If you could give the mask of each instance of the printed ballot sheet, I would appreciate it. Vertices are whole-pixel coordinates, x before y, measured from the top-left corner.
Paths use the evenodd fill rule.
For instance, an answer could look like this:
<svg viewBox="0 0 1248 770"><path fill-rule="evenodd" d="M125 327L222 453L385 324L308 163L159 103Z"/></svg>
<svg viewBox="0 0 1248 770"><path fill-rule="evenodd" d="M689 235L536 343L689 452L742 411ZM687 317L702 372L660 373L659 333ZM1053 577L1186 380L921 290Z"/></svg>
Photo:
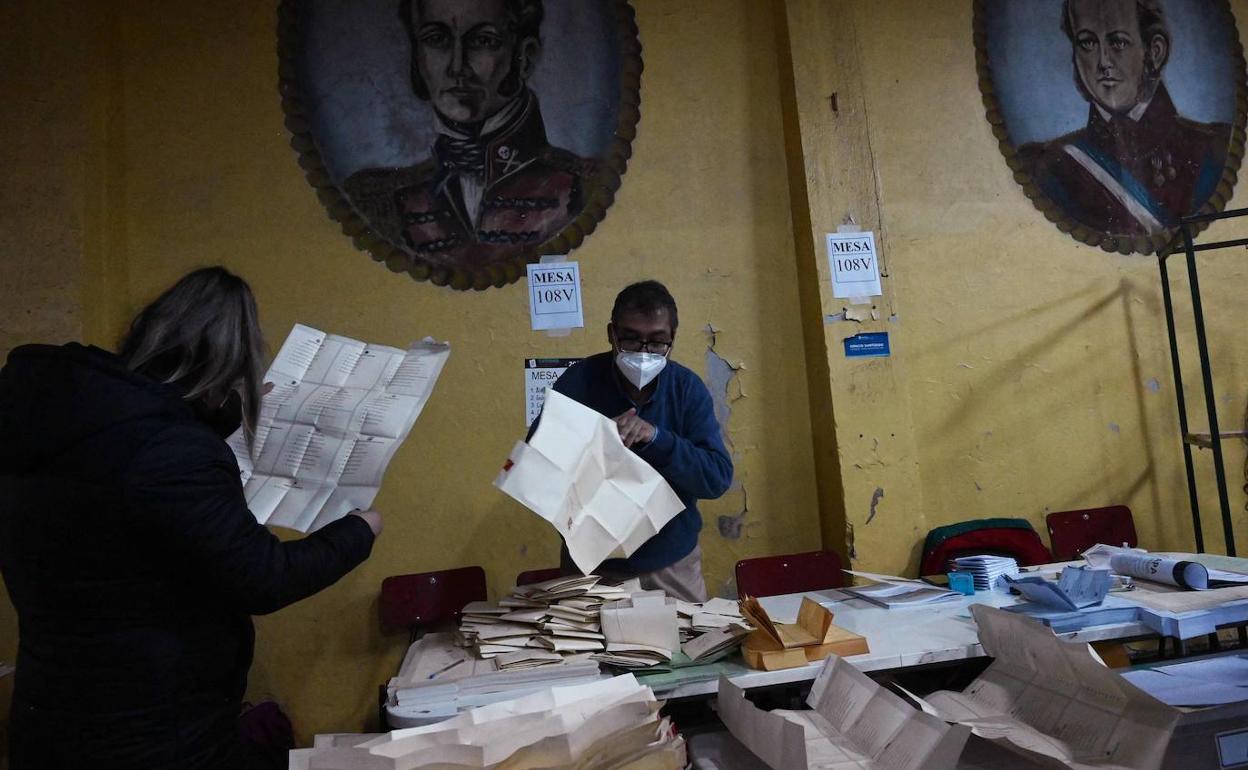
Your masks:
<svg viewBox="0 0 1248 770"><path fill-rule="evenodd" d="M386 467L420 414L450 353L449 345L428 339L411 345L407 350L369 344L297 324L278 353L265 378L275 387L264 397L252 452L248 453L241 430L229 439L242 471L246 497L251 511L261 523L311 532L355 509L368 509L379 490Z"/></svg>
<svg viewBox="0 0 1248 770"><path fill-rule="evenodd" d="M685 507L660 473L622 444L615 422L552 389L548 390L539 426L528 443L518 441L494 485L551 523L565 540L572 559L585 574L591 573L607 558L629 556Z"/></svg>
<svg viewBox="0 0 1248 770"><path fill-rule="evenodd" d="M1179 713L1159 702L1104 665L1087 644L1060 640L1046 627L1030 618L981 605L971 607L985 652L995 660L963 693L940 691L923 699L910 695L929 714L970 727L976 735L1016 751L1054 761L1077 770L1154 770L1159 767Z"/></svg>

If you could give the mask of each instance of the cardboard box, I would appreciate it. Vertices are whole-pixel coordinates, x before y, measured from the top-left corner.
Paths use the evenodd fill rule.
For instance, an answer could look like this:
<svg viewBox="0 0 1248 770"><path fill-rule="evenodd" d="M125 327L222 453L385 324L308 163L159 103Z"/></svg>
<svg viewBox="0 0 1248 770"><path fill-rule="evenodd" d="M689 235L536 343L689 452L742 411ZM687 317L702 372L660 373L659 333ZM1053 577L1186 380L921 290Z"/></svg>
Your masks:
<svg viewBox="0 0 1248 770"><path fill-rule="evenodd" d="M803 666L834 654L843 657L870 652L866 638L833 624L833 613L810 599L803 598L796 624L775 624L756 599L748 598L742 604L743 615L757 628L743 642L742 653L746 663L751 668L770 671Z"/></svg>

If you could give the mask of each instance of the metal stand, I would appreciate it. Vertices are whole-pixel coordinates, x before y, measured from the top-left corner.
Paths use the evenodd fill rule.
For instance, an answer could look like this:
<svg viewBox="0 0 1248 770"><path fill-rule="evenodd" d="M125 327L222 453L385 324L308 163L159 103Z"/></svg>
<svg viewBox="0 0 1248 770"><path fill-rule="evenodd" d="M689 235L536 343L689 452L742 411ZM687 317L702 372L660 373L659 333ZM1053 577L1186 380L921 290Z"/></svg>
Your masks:
<svg viewBox="0 0 1248 770"><path fill-rule="evenodd" d="M1193 464L1192 445L1212 449L1227 556L1236 556L1236 550L1221 442L1222 438L1244 437L1244 431L1220 433L1195 254L1199 252L1248 245L1248 238L1193 245L1193 225L1219 220L1248 216L1248 209L1238 209L1219 213L1189 216L1181 218L1179 230L1182 236L1186 258L1209 430L1207 434L1193 433L1189 430L1179 351L1175 328L1175 319L1167 261L1174 252L1159 253L1159 264L1181 432L1183 436L1183 451L1197 553L1205 551L1197 487Z"/></svg>

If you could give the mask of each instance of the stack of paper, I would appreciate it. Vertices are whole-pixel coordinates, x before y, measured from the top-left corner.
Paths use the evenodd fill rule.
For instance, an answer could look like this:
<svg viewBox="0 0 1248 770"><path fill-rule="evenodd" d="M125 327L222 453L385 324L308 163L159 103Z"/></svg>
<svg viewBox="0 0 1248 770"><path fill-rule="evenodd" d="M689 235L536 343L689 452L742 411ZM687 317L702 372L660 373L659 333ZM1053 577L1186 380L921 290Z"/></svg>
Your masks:
<svg viewBox="0 0 1248 770"><path fill-rule="evenodd" d="M630 674L584 685L551 688L517 699L490 704L435 724L395 731L381 736L336 737L333 741L318 741L319 747L291 751L289 767L301 770L407 770L425 767L450 768L547 768L551 770L588 770L592 768L644 768L648 770L680 770L686 763L684 745L667 720L658 718L660 705L649 688L639 685Z"/></svg>
<svg viewBox="0 0 1248 770"><path fill-rule="evenodd" d="M628 557L685 508L683 503L658 471L622 443L615 422L559 393L548 389L540 424L528 443L518 441L494 485L551 523L564 539L572 559L585 575L594 572L606 558Z"/></svg>
<svg viewBox="0 0 1248 770"><path fill-rule="evenodd" d="M743 690L724 677L719 680L718 713L730 732L772 770L807 770L812 767L833 770L953 770L969 736L969 729L962 726L950 727L941 720L913 708L840 657L828 657L806 701L812 710L762 710L748 701Z"/></svg>
<svg viewBox="0 0 1248 770"><path fill-rule="evenodd" d="M600 620L600 611L604 603L626 598L641 589L636 579L617 586L600 583L598 576L571 576L515 588L511 595L494 604L475 601L464 607L458 638L459 644L471 648L478 658L496 658L500 670L558 664L572 656L604 652L607 647Z"/></svg>
<svg viewBox="0 0 1248 770"><path fill-rule="evenodd" d="M315 530L357 508L368 509L378 492L386 467L420 415L449 356L450 345L427 339L404 350L365 343L296 324L264 378L275 386L264 398L252 448L247 446L241 429L228 439L241 471L248 507L260 523L287 527L303 532Z"/></svg>
<svg viewBox="0 0 1248 770"><path fill-rule="evenodd" d="M859 585L838 589L847 594L889 609L929 605L935 603L961 600L962 594L947 589L943 589L921 581L893 576L857 571L845 570L848 574L874 581L869 585Z"/></svg>
<svg viewBox="0 0 1248 770"><path fill-rule="evenodd" d="M679 630L682 643L688 641L696 636L735 624L747 624L741 613L739 601L715 597L702 604L678 601L677 606Z"/></svg>
<svg viewBox="0 0 1248 770"><path fill-rule="evenodd" d="M976 591L992 590L1003 576L1017 577L1018 573L1018 565L1015 559L1009 557L989 555L977 555L954 559L959 571L969 572L973 577Z"/></svg>

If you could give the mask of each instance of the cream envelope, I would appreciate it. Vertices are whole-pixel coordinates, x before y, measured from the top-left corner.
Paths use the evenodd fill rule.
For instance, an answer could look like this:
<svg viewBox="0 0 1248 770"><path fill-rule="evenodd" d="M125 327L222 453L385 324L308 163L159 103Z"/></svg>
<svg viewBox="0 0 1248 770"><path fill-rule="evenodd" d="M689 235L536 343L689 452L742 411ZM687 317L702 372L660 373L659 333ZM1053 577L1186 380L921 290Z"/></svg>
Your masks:
<svg viewBox="0 0 1248 770"><path fill-rule="evenodd" d="M548 390L539 426L528 443L518 441L494 485L551 523L566 541L571 558L584 573L592 573L605 559L629 556L685 507L660 473L621 443L615 422L555 391Z"/></svg>

